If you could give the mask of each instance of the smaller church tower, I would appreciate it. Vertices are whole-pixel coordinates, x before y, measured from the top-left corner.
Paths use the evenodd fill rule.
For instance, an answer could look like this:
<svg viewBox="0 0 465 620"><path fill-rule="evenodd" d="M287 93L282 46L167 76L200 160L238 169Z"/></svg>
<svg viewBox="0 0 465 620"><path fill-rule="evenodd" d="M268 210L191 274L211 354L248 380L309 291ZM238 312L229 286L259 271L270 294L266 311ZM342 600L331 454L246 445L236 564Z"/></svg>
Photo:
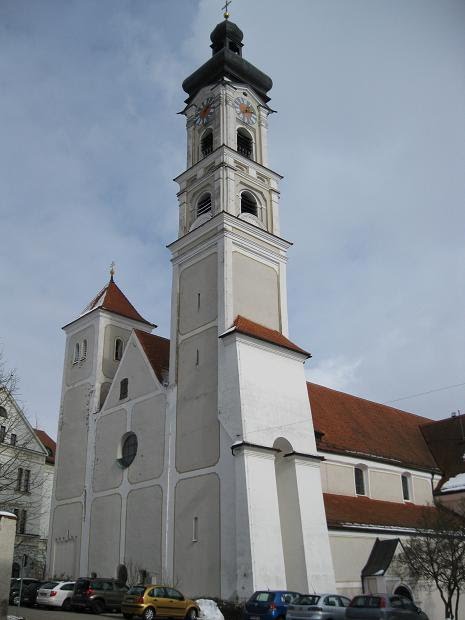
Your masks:
<svg viewBox="0 0 465 620"><path fill-rule="evenodd" d="M66 341L57 445L56 472L51 511L51 533L48 552L48 567L51 575L77 576L87 574L89 523L89 511L92 489L92 473L94 454L94 418L102 407L132 331L136 329L150 333L155 326L144 319L129 301L114 281L113 266L109 282L90 302L76 319L64 327Z"/></svg>

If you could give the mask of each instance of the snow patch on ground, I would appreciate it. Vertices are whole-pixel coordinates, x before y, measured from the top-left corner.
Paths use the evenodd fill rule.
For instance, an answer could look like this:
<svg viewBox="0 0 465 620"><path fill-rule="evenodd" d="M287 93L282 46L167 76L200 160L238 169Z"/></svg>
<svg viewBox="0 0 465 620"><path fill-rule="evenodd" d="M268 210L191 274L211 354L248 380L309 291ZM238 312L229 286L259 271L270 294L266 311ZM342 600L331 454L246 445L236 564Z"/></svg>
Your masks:
<svg viewBox="0 0 465 620"><path fill-rule="evenodd" d="M199 618L202 620L224 620L224 616L219 609L217 604L215 601L208 599L197 599L196 602L199 606L200 610L200 614Z"/></svg>
<svg viewBox="0 0 465 620"><path fill-rule="evenodd" d="M7 620L25 620L25 618L23 617L11 615L8 615L7 618Z"/></svg>
<svg viewBox="0 0 465 620"><path fill-rule="evenodd" d="M455 476L451 478L442 486L441 491L457 490L461 489L465 489L465 473L460 473Z"/></svg>

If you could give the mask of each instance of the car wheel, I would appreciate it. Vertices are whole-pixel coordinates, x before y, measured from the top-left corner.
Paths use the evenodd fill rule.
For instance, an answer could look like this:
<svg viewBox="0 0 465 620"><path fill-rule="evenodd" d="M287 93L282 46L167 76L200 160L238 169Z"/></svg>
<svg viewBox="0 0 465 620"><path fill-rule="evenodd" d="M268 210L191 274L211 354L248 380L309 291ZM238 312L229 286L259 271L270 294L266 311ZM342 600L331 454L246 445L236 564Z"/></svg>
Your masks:
<svg viewBox="0 0 465 620"><path fill-rule="evenodd" d="M150 607L149 607L145 609L142 615L143 620L154 620L156 615L154 608Z"/></svg>
<svg viewBox="0 0 465 620"><path fill-rule="evenodd" d="M72 610L71 609L71 602L70 598L66 598L63 602L62 605L62 609L66 611Z"/></svg>
<svg viewBox="0 0 465 620"><path fill-rule="evenodd" d="M192 609L189 609L186 615L186 620L196 620L197 618L197 610L194 608L190 608Z"/></svg>
<svg viewBox="0 0 465 620"><path fill-rule="evenodd" d="M100 600L95 600L92 605L92 609L93 613L98 614L100 614L104 612L105 610L105 604Z"/></svg>

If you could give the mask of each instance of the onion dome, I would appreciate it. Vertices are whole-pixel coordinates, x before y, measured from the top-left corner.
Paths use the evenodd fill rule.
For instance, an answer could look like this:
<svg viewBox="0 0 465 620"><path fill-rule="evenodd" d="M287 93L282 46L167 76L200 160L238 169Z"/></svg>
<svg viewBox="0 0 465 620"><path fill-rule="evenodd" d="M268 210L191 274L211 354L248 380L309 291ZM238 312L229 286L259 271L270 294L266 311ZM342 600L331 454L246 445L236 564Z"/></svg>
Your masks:
<svg viewBox="0 0 465 620"><path fill-rule="evenodd" d="M183 82L183 89L189 96L185 103L189 103L202 87L221 81L226 78L232 81L247 84L261 97L265 103L269 101L268 92L272 87L272 79L242 57L243 34L237 25L226 19L215 27L210 36L212 43L212 57L187 78Z"/></svg>

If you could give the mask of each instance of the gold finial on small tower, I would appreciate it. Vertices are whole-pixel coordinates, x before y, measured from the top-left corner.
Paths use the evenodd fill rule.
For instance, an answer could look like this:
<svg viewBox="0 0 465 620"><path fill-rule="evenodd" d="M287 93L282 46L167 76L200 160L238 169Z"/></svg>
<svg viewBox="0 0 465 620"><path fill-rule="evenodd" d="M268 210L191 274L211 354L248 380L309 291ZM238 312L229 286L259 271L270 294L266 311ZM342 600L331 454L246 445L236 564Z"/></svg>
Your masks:
<svg viewBox="0 0 465 620"><path fill-rule="evenodd" d="M224 17L226 20L228 19L230 15L228 9L229 5L231 4L232 0L226 0L225 3L225 4L222 8L223 11L224 9Z"/></svg>
<svg viewBox="0 0 465 620"><path fill-rule="evenodd" d="M116 265L114 261L112 261L110 267L110 280L113 281L115 272Z"/></svg>

